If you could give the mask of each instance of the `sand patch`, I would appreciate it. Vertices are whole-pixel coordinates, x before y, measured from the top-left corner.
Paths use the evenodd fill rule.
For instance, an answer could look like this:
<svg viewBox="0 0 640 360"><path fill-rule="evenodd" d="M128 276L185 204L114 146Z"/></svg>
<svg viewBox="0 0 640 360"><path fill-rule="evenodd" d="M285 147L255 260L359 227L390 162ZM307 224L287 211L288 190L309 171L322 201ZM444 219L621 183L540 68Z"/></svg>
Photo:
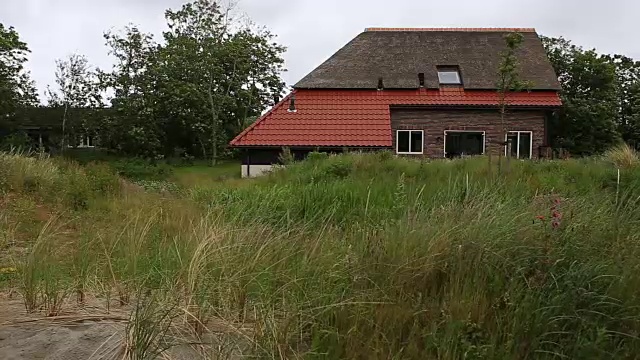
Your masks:
<svg viewBox="0 0 640 360"><path fill-rule="evenodd" d="M27 314L23 302L14 294L10 297L4 293L0 297L0 360L124 360L126 327L129 320L129 309L125 308L113 310L108 313L97 307L86 306L74 309L68 306L64 313L55 317L45 317L41 313ZM175 346L157 358L164 359L245 359L241 354L247 349L247 342L233 334L225 333L208 334L205 339L199 339L175 338ZM184 336L183 328L179 333Z"/></svg>

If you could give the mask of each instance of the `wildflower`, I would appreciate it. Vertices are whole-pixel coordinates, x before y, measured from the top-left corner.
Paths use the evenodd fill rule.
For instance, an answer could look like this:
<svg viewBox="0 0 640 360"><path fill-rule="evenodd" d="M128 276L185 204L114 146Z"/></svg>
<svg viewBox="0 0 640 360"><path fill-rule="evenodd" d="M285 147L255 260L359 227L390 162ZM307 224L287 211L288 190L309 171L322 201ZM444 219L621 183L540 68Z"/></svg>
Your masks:
<svg viewBox="0 0 640 360"><path fill-rule="evenodd" d="M537 218L536 219L543 221L545 220L545 216L543 215L539 215L535 217Z"/></svg>

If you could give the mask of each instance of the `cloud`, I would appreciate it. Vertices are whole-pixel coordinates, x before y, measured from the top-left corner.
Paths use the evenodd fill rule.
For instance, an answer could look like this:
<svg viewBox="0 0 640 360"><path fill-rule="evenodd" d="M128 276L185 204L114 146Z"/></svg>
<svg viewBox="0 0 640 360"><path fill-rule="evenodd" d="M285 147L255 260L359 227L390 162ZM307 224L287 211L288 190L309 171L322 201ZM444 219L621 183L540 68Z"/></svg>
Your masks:
<svg viewBox="0 0 640 360"><path fill-rule="evenodd" d="M285 58L288 71L283 77L288 84L293 84L367 27L373 26L406 27L536 27L541 34L552 36L563 36L577 44L609 53L621 53L640 60L640 43L635 38L635 15L640 11L640 4L632 0L611 0L604 2L589 0L544 0L520 2L505 0L466 0L450 1L416 0L391 1L385 0L240 0L237 9L258 24L267 26L288 49ZM0 22L15 27L32 50L29 66L40 90L54 83L54 60L73 52L79 52L88 56L93 64L106 68L111 64L102 36L106 30L121 28L130 23L137 24L144 31L160 35L165 26L164 11L168 8L178 9L185 1L175 0L122 0L100 1L72 0L0 0Z"/></svg>

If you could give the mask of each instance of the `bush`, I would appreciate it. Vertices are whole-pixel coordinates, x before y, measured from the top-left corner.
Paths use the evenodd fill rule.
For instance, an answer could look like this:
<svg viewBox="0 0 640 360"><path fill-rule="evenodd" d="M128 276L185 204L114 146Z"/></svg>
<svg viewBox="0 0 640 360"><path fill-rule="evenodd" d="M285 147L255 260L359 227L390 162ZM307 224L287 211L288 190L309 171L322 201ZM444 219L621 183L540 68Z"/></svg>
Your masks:
<svg viewBox="0 0 640 360"><path fill-rule="evenodd" d="M308 154L307 159L308 162L318 162L327 159L329 156L329 154L320 152L312 152Z"/></svg>
<svg viewBox="0 0 640 360"><path fill-rule="evenodd" d="M24 132L15 132L4 138L0 142L0 150L9 151L17 150L18 151L30 151L33 147L33 142L31 138Z"/></svg>
<svg viewBox="0 0 640 360"><path fill-rule="evenodd" d="M84 167L87 175L91 190L100 194L107 195L117 194L120 189L120 180L111 167L106 164L100 163L93 163L93 162Z"/></svg>

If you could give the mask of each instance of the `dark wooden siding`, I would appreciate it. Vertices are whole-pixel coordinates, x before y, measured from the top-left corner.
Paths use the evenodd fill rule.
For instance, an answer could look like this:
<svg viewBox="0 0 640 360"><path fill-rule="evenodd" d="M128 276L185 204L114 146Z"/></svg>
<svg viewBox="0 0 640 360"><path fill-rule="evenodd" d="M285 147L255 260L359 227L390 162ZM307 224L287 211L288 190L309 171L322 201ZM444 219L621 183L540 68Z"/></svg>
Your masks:
<svg viewBox="0 0 640 360"><path fill-rule="evenodd" d="M398 108L391 108L391 121L394 150L395 149L396 131L404 129L424 130L424 156L435 158L444 158L444 130L457 130L484 131L486 139L485 150L497 155L502 148L499 142L504 141L504 136L501 132L501 120L499 112L495 109L487 110ZM537 157L541 146L545 145L545 112L541 110L511 110L506 114L505 126L508 131L533 131L533 157Z"/></svg>

